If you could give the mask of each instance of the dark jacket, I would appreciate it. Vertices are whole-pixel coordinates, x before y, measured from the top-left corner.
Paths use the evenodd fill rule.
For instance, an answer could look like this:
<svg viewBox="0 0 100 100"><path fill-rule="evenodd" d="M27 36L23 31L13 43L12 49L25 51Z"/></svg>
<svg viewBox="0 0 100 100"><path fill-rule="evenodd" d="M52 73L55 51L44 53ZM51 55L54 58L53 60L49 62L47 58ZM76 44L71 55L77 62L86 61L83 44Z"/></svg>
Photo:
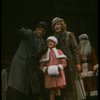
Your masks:
<svg viewBox="0 0 100 100"><path fill-rule="evenodd" d="M24 93L28 93L29 89L30 86L32 90L32 93L39 93L40 89L39 84L38 73L37 75L38 71L38 59L39 61L38 56L39 52L42 51L43 48L45 44L43 40L44 39L40 39L36 37L35 31L33 31L29 29L21 28L19 31L19 33L22 39L19 46L17 51L13 59L10 69L8 84L8 86L12 87Z"/></svg>

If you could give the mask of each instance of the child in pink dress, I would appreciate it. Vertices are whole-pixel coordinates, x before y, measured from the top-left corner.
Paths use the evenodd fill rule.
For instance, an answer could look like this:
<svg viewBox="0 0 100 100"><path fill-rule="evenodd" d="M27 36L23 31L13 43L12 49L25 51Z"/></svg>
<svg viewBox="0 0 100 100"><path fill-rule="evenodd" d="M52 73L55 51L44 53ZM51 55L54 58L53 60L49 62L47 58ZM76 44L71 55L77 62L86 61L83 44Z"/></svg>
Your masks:
<svg viewBox="0 0 100 100"><path fill-rule="evenodd" d="M66 67L67 63L67 58L61 50L56 48L56 46L58 43L57 39L53 36L51 36L47 38L47 45L48 49L46 53L41 57L40 62L40 68L43 72L45 75L45 88L50 90L50 100L55 100L55 96L59 96L60 98L61 93L60 89L64 88L66 86L66 82L65 77L64 68Z"/></svg>

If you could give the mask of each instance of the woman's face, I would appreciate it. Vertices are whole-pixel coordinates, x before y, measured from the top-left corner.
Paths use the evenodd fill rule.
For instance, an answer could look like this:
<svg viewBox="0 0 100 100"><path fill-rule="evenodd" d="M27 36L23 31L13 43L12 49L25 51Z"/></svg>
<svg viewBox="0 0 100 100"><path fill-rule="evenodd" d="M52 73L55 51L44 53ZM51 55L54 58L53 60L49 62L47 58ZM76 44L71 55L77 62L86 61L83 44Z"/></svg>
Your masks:
<svg viewBox="0 0 100 100"><path fill-rule="evenodd" d="M56 22L54 26L55 33L56 31L57 33L62 31L62 26L61 22Z"/></svg>
<svg viewBox="0 0 100 100"><path fill-rule="evenodd" d="M54 45L56 45L54 41L50 40L47 41L47 46L48 48L52 48L56 46Z"/></svg>

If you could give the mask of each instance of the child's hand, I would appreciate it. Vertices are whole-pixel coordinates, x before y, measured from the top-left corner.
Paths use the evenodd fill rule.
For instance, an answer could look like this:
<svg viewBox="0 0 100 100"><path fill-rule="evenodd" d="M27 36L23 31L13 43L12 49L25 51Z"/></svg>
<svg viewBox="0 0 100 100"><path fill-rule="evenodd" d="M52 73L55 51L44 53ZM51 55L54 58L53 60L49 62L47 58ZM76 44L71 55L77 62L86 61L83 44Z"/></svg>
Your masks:
<svg viewBox="0 0 100 100"><path fill-rule="evenodd" d="M48 68L46 68L45 73L46 74L48 74Z"/></svg>
<svg viewBox="0 0 100 100"><path fill-rule="evenodd" d="M64 69L63 68L63 67L60 63L58 66L58 70L59 72Z"/></svg>
<svg viewBox="0 0 100 100"><path fill-rule="evenodd" d="M58 69L59 73L61 70L59 66Z"/></svg>

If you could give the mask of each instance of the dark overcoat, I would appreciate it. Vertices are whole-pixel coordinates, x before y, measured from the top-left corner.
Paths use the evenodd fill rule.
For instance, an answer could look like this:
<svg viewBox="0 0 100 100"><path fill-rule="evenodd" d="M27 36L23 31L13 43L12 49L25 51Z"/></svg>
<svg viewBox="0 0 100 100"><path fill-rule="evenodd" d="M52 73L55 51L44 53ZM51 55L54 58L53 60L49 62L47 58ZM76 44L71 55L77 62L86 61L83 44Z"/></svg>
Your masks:
<svg viewBox="0 0 100 100"><path fill-rule="evenodd" d="M19 46L17 51L16 54L15 54L11 64L9 75L8 86L13 87L15 89L16 89L21 92L27 94L29 90L30 87L32 92L33 93L39 93L40 91L39 83L38 74L38 56L39 52L43 49L44 45L44 43L43 39L40 39L36 37L35 31L33 31L30 29L20 28L22 29L18 30L20 35L22 39Z"/></svg>

